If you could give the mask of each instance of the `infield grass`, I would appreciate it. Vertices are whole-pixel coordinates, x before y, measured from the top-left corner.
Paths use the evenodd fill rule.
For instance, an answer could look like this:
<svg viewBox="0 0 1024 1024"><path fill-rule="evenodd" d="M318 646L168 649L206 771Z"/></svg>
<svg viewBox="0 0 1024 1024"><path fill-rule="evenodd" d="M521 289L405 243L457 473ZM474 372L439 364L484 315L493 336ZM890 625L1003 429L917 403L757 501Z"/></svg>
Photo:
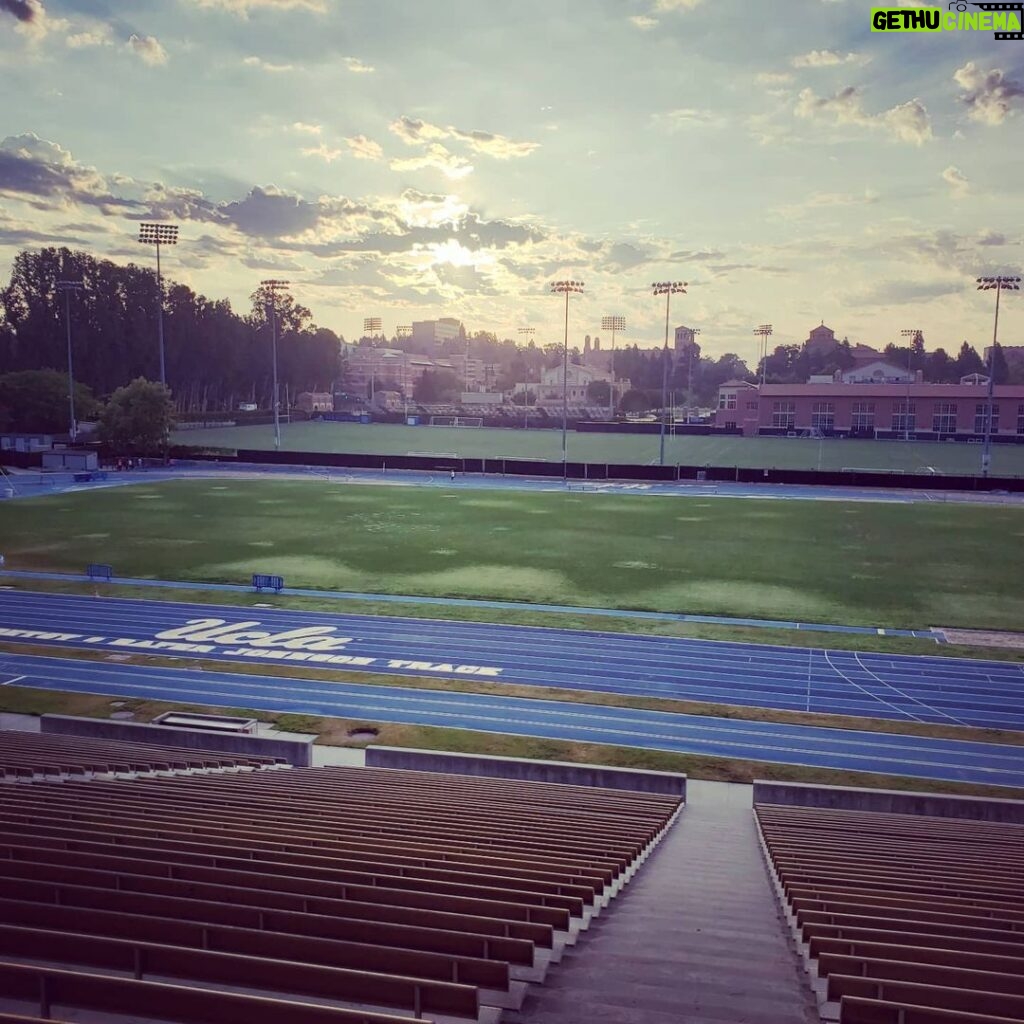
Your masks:
<svg viewBox="0 0 1024 1024"><path fill-rule="evenodd" d="M1023 629L1024 509L1013 506L809 502L570 492L528 493L371 486L322 481L205 479L85 491L0 504L0 544L9 568L81 572L88 561L111 562L119 576L246 583L253 571L283 574L289 586L366 592L512 600L528 602L916 628L940 625L1009 630Z"/></svg>
<svg viewBox="0 0 1024 1024"><path fill-rule="evenodd" d="M666 460L669 464L792 469L869 469L927 473L976 474L980 470L981 446L953 443L730 436L671 436L666 439ZM322 422L301 422L282 426L282 448L287 451L333 452L406 455L412 453L453 454L466 458L501 457L561 461L561 434L559 429L461 428ZM568 460L596 463L651 464L659 458L659 435L580 433L571 430L568 437ZM185 445L273 450L272 426L241 426L179 431L173 440ZM1024 476L1024 445L993 445L993 475Z"/></svg>

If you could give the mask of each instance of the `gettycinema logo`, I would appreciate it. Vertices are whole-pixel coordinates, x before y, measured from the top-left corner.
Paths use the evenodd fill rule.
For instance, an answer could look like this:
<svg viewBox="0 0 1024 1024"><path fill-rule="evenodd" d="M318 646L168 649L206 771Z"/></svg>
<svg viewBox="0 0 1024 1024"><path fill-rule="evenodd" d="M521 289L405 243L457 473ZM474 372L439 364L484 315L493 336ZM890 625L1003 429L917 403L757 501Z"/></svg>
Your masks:
<svg viewBox="0 0 1024 1024"><path fill-rule="evenodd" d="M995 40L1023 40L1022 23L1024 19L1024 0L1008 3L969 3L964 0L951 0L946 7L900 8L873 8L871 12L871 32L992 31Z"/></svg>

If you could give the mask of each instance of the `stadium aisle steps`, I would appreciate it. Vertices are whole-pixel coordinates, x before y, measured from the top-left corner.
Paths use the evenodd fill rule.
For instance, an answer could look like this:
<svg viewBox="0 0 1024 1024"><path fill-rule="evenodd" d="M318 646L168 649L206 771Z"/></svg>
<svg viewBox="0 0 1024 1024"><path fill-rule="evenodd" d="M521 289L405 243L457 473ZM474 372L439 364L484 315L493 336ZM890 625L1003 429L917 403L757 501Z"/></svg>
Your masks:
<svg viewBox="0 0 1024 1024"><path fill-rule="evenodd" d="M706 1024L741 1021L745 1024L808 1024L819 1021L782 921L761 858L751 812L749 787L689 780L687 809L629 888L628 895L609 909L549 978L546 989L529 995L521 1013L503 1019L521 1024Z"/></svg>

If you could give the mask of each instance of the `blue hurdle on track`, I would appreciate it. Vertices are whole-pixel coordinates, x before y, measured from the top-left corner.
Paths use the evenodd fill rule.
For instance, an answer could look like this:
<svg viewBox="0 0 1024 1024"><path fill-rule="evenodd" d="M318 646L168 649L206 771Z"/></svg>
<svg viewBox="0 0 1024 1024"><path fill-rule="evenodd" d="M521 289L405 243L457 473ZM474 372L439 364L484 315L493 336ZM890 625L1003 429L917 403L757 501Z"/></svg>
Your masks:
<svg viewBox="0 0 1024 1024"><path fill-rule="evenodd" d="M258 592L267 589L279 592L284 588L284 581L283 577L279 575L259 574L253 574L252 579L252 585Z"/></svg>

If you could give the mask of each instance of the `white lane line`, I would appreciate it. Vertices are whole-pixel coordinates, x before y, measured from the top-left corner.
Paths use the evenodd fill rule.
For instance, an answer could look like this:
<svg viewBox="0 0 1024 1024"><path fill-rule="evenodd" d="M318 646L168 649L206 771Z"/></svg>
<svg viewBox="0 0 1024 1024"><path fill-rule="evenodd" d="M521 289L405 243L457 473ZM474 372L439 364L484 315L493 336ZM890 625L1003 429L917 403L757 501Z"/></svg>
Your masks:
<svg viewBox="0 0 1024 1024"><path fill-rule="evenodd" d="M6 686L11 685L25 679L27 677L24 675L19 675L4 681L1 685Z"/></svg>
<svg viewBox="0 0 1024 1024"><path fill-rule="evenodd" d="M854 657L860 667L870 675L884 685L888 687L901 696L916 703L935 714L941 715L959 725L966 725L967 723L924 702L887 682L867 667L860 658L859 653L855 651Z"/></svg>
<svg viewBox="0 0 1024 1024"><path fill-rule="evenodd" d="M854 681L833 664L829 656L829 651L824 651L826 663L843 679L850 685L892 709L904 717L909 717L918 722L922 721L920 718L882 698Z"/></svg>

